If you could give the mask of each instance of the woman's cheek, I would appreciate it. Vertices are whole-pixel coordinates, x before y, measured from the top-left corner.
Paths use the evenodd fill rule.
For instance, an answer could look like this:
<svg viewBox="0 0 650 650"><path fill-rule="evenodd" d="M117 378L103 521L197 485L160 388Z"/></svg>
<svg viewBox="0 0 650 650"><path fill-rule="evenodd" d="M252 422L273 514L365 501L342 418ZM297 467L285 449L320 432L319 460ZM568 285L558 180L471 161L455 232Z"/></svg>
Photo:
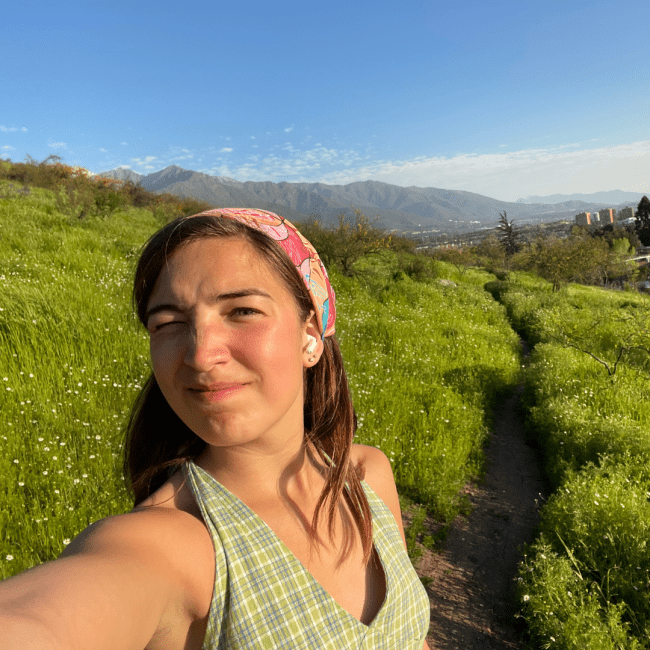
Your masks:
<svg viewBox="0 0 650 650"><path fill-rule="evenodd" d="M294 373L302 382L302 356L300 332L284 327L265 328L261 327L257 331L253 330L242 341L243 346L242 353L248 357L252 365L257 365L262 372L266 371L275 378L282 378L285 382ZM251 356L253 349L255 353Z"/></svg>
<svg viewBox="0 0 650 650"><path fill-rule="evenodd" d="M165 379L166 374L172 371L174 365L177 365L177 359L181 353L177 344L168 338L158 337L150 342L150 355L154 372L159 382Z"/></svg>

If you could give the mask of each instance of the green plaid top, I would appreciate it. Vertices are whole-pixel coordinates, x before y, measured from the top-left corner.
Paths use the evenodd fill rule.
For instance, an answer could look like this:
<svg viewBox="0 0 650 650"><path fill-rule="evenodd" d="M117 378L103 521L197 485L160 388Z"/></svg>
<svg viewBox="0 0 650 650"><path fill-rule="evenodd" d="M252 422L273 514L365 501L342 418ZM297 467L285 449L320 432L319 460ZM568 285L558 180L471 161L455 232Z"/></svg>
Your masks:
<svg viewBox="0 0 650 650"><path fill-rule="evenodd" d="M425 590L412 567L392 513L366 483L362 483L372 512L374 545L386 575L386 595L381 608L370 625L364 625L339 605L323 588L261 518L206 472L190 461L184 466L188 484L200 508L214 544L216 559L216 575L203 650L256 650L260 649L305 650L309 648L321 650L421 650L429 625L429 601Z"/></svg>

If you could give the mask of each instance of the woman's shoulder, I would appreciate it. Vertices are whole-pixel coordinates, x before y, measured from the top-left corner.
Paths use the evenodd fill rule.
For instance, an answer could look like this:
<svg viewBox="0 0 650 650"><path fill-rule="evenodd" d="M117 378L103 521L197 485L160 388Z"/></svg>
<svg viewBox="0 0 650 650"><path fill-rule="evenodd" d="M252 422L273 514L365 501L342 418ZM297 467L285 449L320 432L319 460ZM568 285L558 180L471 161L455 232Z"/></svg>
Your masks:
<svg viewBox="0 0 650 650"><path fill-rule="evenodd" d="M155 571L165 571L178 589L183 608L199 617L207 613L214 583L215 556L211 538L201 518L189 508L174 507L172 499L160 497L172 491L167 488L127 513L111 516L93 523L74 539L64 552L62 557L80 554L89 554L97 556L111 556L117 553L137 559L141 558Z"/></svg>
<svg viewBox="0 0 650 650"><path fill-rule="evenodd" d="M390 461L382 451L374 447L354 443L351 450L351 459L353 464L360 469L363 479L391 511L402 532L401 513L399 499Z"/></svg>
<svg viewBox="0 0 650 650"><path fill-rule="evenodd" d="M360 469L364 480L376 491L374 484L378 484L380 491L383 483L394 484L392 469L390 462L386 455L379 449L375 447L359 444L353 444L351 448L351 460L354 466Z"/></svg>
<svg viewBox="0 0 650 650"><path fill-rule="evenodd" d="M214 585L214 555L210 538L201 521L188 512L154 505L100 520L90 525L69 544L58 559L38 566L0 584L0 611L8 615L18 635L23 634L26 623L43 632L47 647L103 648L136 647L152 650L173 647L197 648L201 646Z"/></svg>

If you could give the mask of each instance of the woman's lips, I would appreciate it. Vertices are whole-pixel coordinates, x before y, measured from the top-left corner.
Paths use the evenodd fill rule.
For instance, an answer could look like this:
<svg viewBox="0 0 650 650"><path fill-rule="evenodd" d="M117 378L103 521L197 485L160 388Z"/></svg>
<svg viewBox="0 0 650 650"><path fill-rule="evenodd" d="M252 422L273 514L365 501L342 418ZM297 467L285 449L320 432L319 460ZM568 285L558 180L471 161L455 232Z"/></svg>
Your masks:
<svg viewBox="0 0 650 650"><path fill-rule="evenodd" d="M190 391L201 400L212 402L216 402L224 400L243 389L246 384L242 383L220 383L216 384L212 384L208 386L190 387Z"/></svg>

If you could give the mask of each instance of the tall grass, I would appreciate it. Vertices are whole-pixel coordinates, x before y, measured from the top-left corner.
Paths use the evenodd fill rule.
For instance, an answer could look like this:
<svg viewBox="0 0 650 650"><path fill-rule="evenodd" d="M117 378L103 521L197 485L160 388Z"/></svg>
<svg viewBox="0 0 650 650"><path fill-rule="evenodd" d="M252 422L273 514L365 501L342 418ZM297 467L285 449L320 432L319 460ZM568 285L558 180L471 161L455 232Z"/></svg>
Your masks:
<svg viewBox="0 0 650 650"><path fill-rule="evenodd" d="M360 423L358 440L382 449L392 461L398 487L419 500L429 503L443 516L451 516L457 507L455 496L470 475L479 473L492 407L499 394L513 386L519 376L519 340L507 326L502 309L477 285L444 286L436 282L420 283L403 276L397 281L374 289L351 283L339 296L341 319L340 336Z"/></svg>
<svg viewBox="0 0 650 650"><path fill-rule="evenodd" d="M58 212L54 193L33 187L29 193L15 192L0 184L0 258L0 579L57 556L68 541L92 521L131 507L121 474L122 433L131 404L149 372L147 337L130 310L131 277L138 249L159 224L148 210L132 209L80 220ZM338 329L360 424L358 441L379 446L391 458L401 493L417 499L444 516L451 516L457 507L457 491L479 468L492 404L497 395L516 381L520 365L518 340L507 325L505 310L490 299L481 287L491 276L476 271L465 274L462 284L440 285L434 274L458 279L449 268L387 255L366 261L362 278L344 278L333 269L332 276L338 297ZM429 280L417 283L399 268Z"/></svg>
<svg viewBox="0 0 650 650"><path fill-rule="evenodd" d="M650 478L650 353L635 346L645 341L650 301L644 296L573 286L554 294L537 281L520 277L508 287L498 286L498 293L516 327L536 343L526 375L525 403L529 430L544 452L547 472L555 491L543 509L539 538L530 548L520 572L519 593L534 641L542 647L575 648L647 648L650 629L650 553L648 549ZM628 341L635 344L631 350L621 353Z"/></svg>
<svg viewBox="0 0 650 650"><path fill-rule="evenodd" d="M91 219L73 224L54 210L52 193L34 189L30 197L0 200L0 429L0 493L4 502L0 514L0 576L6 576L59 554L64 543L92 520L127 509L128 500L120 472L120 435L131 403L148 372L147 341L130 313L129 299L132 259L145 236L157 227L150 214L143 211L117 215L110 221Z"/></svg>

